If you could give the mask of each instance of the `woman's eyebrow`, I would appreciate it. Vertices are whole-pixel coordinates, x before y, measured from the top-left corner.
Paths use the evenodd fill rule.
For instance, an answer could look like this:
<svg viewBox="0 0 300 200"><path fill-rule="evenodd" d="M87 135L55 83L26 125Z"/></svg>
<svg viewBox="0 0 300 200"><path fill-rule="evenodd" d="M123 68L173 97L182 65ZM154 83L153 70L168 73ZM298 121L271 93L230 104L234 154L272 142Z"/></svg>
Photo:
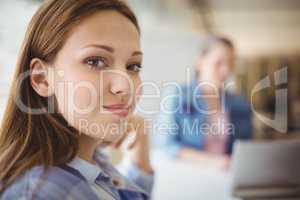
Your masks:
<svg viewBox="0 0 300 200"><path fill-rule="evenodd" d="M82 48L87 48L91 47L104 49L105 50L111 53L115 52L114 51L114 48L111 47L106 45L94 44L89 44L91 45L87 45Z"/></svg>
<svg viewBox="0 0 300 200"><path fill-rule="evenodd" d="M136 51L132 53L132 57L133 56L143 55L144 54L140 51Z"/></svg>
<svg viewBox="0 0 300 200"><path fill-rule="evenodd" d="M94 44L89 44L91 45L87 45L82 48L87 48L91 47L104 49L105 50L111 53L114 53L115 49L112 47L106 45ZM143 55L144 54L140 51L135 51L132 53L132 57L133 56Z"/></svg>

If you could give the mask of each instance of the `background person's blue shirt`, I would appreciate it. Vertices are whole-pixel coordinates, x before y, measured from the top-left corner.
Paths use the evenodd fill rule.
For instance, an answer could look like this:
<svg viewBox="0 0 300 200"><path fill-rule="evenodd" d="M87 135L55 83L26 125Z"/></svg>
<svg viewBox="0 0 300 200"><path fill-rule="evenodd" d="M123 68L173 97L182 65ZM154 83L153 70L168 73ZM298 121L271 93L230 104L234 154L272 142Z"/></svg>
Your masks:
<svg viewBox="0 0 300 200"><path fill-rule="evenodd" d="M161 103L161 111L159 115L157 123L158 131L158 142L167 153L174 157L176 157L178 153L182 148L187 147L203 150L207 133L205 132L207 127L203 126L204 124L208 124L208 114L205 112L208 111L207 99L203 99L202 93L197 80L193 80L190 85L181 85L180 87L176 87L173 91L167 90ZM229 93L230 92L225 92L223 100L224 109L228 114L230 126L228 129L228 135L224 151L224 153L229 155L232 153L234 141L238 139L248 139L252 138L253 127L252 126L252 116L251 107L248 101L244 97Z"/></svg>

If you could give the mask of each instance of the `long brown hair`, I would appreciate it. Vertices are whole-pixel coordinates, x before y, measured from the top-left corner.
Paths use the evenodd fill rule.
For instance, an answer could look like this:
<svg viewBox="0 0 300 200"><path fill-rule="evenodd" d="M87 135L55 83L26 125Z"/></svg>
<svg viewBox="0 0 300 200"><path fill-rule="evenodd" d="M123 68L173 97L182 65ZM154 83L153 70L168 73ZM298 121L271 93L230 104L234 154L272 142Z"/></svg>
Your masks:
<svg viewBox="0 0 300 200"><path fill-rule="evenodd" d="M0 192L2 192L21 175L34 166L41 165L46 167L60 165L72 160L77 153L78 147L78 131L71 127L59 113L55 112L46 112L50 102L55 101L55 97L51 97L47 98L39 96L32 87L29 76L21 80L20 76L29 71L30 61L34 58L38 58L48 62L52 62L66 39L67 35L74 26L84 18L96 12L106 10L113 10L118 12L129 19L136 27L140 33L140 29L136 17L127 4L120 0L50 0L43 3L33 17L28 27L20 53L14 78L7 106L0 131L0 179L1 185ZM28 109L25 111L18 106L16 99L21 102ZM38 114L34 114L33 110L39 108L45 112Z"/></svg>

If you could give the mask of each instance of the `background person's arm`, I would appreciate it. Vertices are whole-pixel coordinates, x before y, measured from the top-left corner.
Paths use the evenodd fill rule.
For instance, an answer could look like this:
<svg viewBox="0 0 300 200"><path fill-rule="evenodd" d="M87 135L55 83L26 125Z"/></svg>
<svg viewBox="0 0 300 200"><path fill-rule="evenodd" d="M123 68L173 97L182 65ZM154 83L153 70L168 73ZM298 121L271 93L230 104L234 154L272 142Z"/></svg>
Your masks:
<svg viewBox="0 0 300 200"><path fill-rule="evenodd" d="M220 116L225 113L222 113L225 108L222 109L221 98L221 94L219 94L219 91L214 88L206 88L203 90L201 90L201 100L197 103L202 103L201 107L205 107L205 111L209 112L198 113L196 118L202 118L201 123L208 123L209 127L219 125ZM193 162L220 162L224 163L224 166L229 166L230 156L224 152L224 154L217 154L208 152L204 149L202 150L189 147L184 147L179 151L178 156L181 159L187 160ZM204 133L201 129L199 134L205 134L203 135L212 134L217 134L212 132ZM226 141L224 141L224 149L226 146Z"/></svg>
<svg viewBox="0 0 300 200"><path fill-rule="evenodd" d="M172 158L177 158L178 154L183 147L184 149L184 145L180 138L179 128L180 129L178 122L176 118L178 114L176 110L180 109L180 99L182 95L179 88L175 88L174 90L165 90L161 103L161 109L156 122L156 127L155 131L158 131L155 136L156 142L159 146L162 151Z"/></svg>

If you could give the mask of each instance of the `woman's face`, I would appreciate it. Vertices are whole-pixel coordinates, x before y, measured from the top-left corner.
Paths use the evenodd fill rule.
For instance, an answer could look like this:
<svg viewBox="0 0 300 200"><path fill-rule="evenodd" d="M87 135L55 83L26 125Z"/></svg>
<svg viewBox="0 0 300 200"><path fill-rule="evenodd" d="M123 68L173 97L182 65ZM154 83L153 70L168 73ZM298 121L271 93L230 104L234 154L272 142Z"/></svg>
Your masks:
<svg viewBox="0 0 300 200"><path fill-rule="evenodd" d="M140 44L140 36L138 30L132 22L122 15L115 11L103 11L94 14L80 22L77 26L73 28L61 50L58 53L53 64L55 70L53 83L59 111L64 116L68 123L78 129L82 134L86 134L94 138L108 142L116 141L123 133L123 125L127 118L133 111L141 93L141 81L139 73L141 69L142 55Z"/></svg>
<svg viewBox="0 0 300 200"><path fill-rule="evenodd" d="M208 76L207 78L210 80L212 79L216 82L223 83L229 78L233 71L235 59L234 51L233 49L222 44L215 44L208 53L203 56L202 55L199 59L198 71L199 69L200 74L204 74Z"/></svg>

